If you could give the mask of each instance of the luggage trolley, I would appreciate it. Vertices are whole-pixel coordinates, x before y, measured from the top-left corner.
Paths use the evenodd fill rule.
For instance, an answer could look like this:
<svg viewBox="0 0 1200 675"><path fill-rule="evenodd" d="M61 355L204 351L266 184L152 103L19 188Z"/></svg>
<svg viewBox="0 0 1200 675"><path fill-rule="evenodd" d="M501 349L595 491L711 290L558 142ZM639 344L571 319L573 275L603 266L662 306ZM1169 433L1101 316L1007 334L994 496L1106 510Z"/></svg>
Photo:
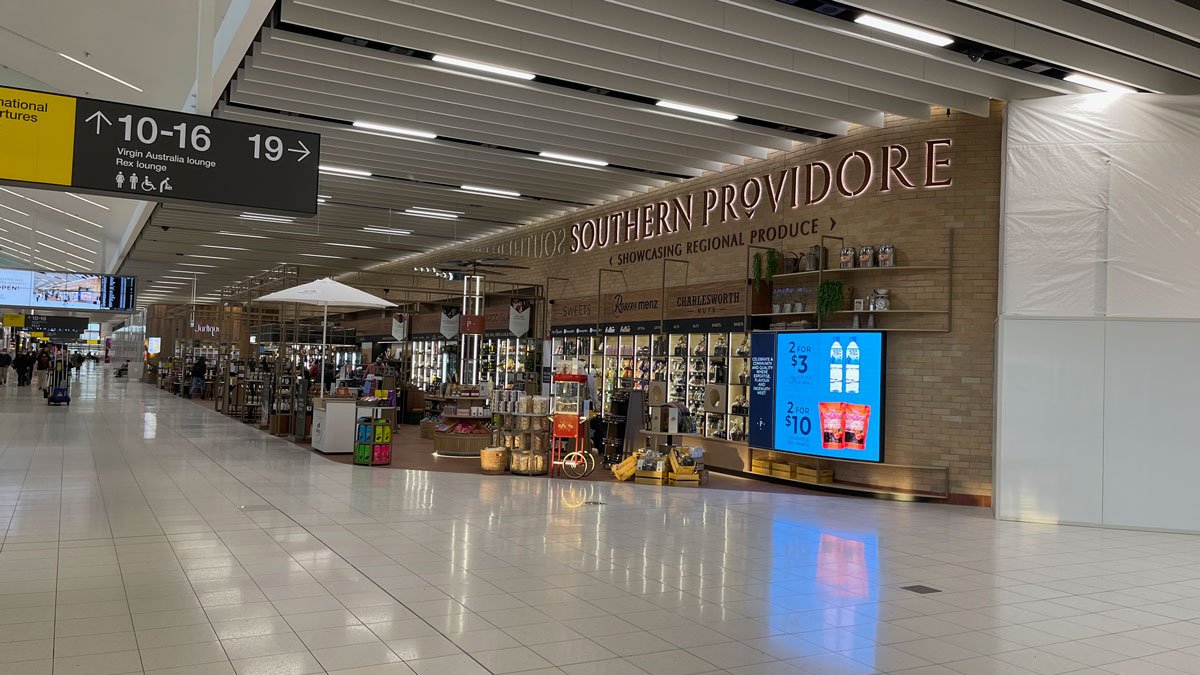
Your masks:
<svg viewBox="0 0 1200 675"><path fill-rule="evenodd" d="M71 401L70 392L70 374L71 370L69 358L70 353L64 350L53 358L49 370L49 388L46 396L48 405L58 405L65 404L69 406Z"/></svg>

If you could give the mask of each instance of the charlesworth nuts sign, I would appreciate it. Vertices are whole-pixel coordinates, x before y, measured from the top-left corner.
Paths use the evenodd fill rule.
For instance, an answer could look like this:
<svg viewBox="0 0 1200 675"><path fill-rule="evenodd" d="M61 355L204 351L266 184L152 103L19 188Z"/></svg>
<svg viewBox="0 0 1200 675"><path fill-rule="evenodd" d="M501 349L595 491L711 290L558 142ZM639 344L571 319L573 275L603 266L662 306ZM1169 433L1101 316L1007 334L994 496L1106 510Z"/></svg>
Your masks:
<svg viewBox="0 0 1200 675"><path fill-rule="evenodd" d="M621 209L482 248L486 252L535 258L594 252L653 240L658 245L626 253L615 252L611 264L625 264L669 257L680 257L731 247L764 244L797 236L833 232L837 221L831 217L803 219L795 222L748 229L732 227L761 213L784 214L833 199L850 200L867 194L944 189L954 186L950 172L953 141L948 138L936 138L910 144L893 143L849 151L833 160L818 159L669 198ZM673 235L711 228L714 235L681 243L669 242Z"/></svg>

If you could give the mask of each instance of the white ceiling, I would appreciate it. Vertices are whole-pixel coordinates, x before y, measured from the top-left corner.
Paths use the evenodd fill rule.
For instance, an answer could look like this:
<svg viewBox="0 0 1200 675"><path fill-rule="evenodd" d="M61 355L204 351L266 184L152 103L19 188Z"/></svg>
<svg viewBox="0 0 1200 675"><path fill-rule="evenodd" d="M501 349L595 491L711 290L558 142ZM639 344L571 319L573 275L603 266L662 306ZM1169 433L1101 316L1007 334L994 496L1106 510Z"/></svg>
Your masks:
<svg viewBox="0 0 1200 675"><path fill-rule="evenodd" d="M233 213L208 209L159 208L121 268L153 280L192 268L205 295L278 263L300 264L311 277L367 269L403 269L406 257L787 151L844 133L853 125L882 126L886 114L928 119L932 105L986 116L990 102L1095 91L1062 79L1068 72L1095 75L1151 93L1200 93L1200 10L1172 0L859 0L842 3L765 0L282 0L278 17L263 31L236 73L217 114L225 118L321 132L321 163L371 171L373 179L322 175L320 193L329 197L316 218L276 224L241 220ZM956 43L944 49L853 22L863 10L951 36ZM429 60L437 53L537 74L533 81L483 73ZM354 120L380 123L438 134L433 140L364 132L349 125ZM655 107L661 98L739 115L730 122ZM538 152L554 152L608 161L604 168L541 160ZM462 193L456 188L467 183L521 192L519 200ZM458 220L438 220L402 214L412 206L460 211ZM409 236L364 232L364 226L410 230ZM176 300L190 297L190 284L176 292L159 296Z"/></svg>

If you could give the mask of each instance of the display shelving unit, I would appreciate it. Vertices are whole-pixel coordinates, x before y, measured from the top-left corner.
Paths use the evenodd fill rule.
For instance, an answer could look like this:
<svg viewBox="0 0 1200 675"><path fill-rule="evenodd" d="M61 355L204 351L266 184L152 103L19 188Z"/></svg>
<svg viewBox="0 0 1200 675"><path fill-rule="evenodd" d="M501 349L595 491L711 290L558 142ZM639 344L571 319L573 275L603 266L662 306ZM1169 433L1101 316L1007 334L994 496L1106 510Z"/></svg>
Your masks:
<svg viewBox="0 0 1200 675"><path fill-rule="evenodd" d="M470 412L471 407L481 405L489 399L480 395L459 395L447 393L441 412L442 421L440 427L449 427L445 429L435 429L433 434L434 448L437 455L455 457L478 457L481 450L489 445L492 433L463 433L453 431L453 426L466 422L476 429L482 428L483 420L492 420L492 413L474 414Z"/></svg>

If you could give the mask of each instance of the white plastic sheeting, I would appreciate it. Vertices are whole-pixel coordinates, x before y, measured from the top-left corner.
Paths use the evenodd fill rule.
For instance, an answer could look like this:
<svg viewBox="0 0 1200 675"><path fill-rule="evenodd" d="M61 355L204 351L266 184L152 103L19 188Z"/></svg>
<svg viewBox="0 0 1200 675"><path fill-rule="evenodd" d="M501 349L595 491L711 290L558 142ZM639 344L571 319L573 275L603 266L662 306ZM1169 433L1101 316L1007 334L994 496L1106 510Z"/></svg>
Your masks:
<svg viewBox="0 0 1200 675"><path fill-rule="evenodd" d="M1200 362L1194 355L1200 340L1200 97L1094 94L1014 103L1009 106L1003 232L1001 303L997 357L997 409L994 502L997 518L1200 531L1200 519L1194 506L1194 480L1200 469L1200 444L1194 432L1196 402L1200 395Z"/></svg>
<svg viewBox="0 0 1200 675"><path fill-rule="evenodd" d="M1200 96L1092 94L1011 103L1008 119L1002 314L1031 316L1200 318Z"/></svg>

